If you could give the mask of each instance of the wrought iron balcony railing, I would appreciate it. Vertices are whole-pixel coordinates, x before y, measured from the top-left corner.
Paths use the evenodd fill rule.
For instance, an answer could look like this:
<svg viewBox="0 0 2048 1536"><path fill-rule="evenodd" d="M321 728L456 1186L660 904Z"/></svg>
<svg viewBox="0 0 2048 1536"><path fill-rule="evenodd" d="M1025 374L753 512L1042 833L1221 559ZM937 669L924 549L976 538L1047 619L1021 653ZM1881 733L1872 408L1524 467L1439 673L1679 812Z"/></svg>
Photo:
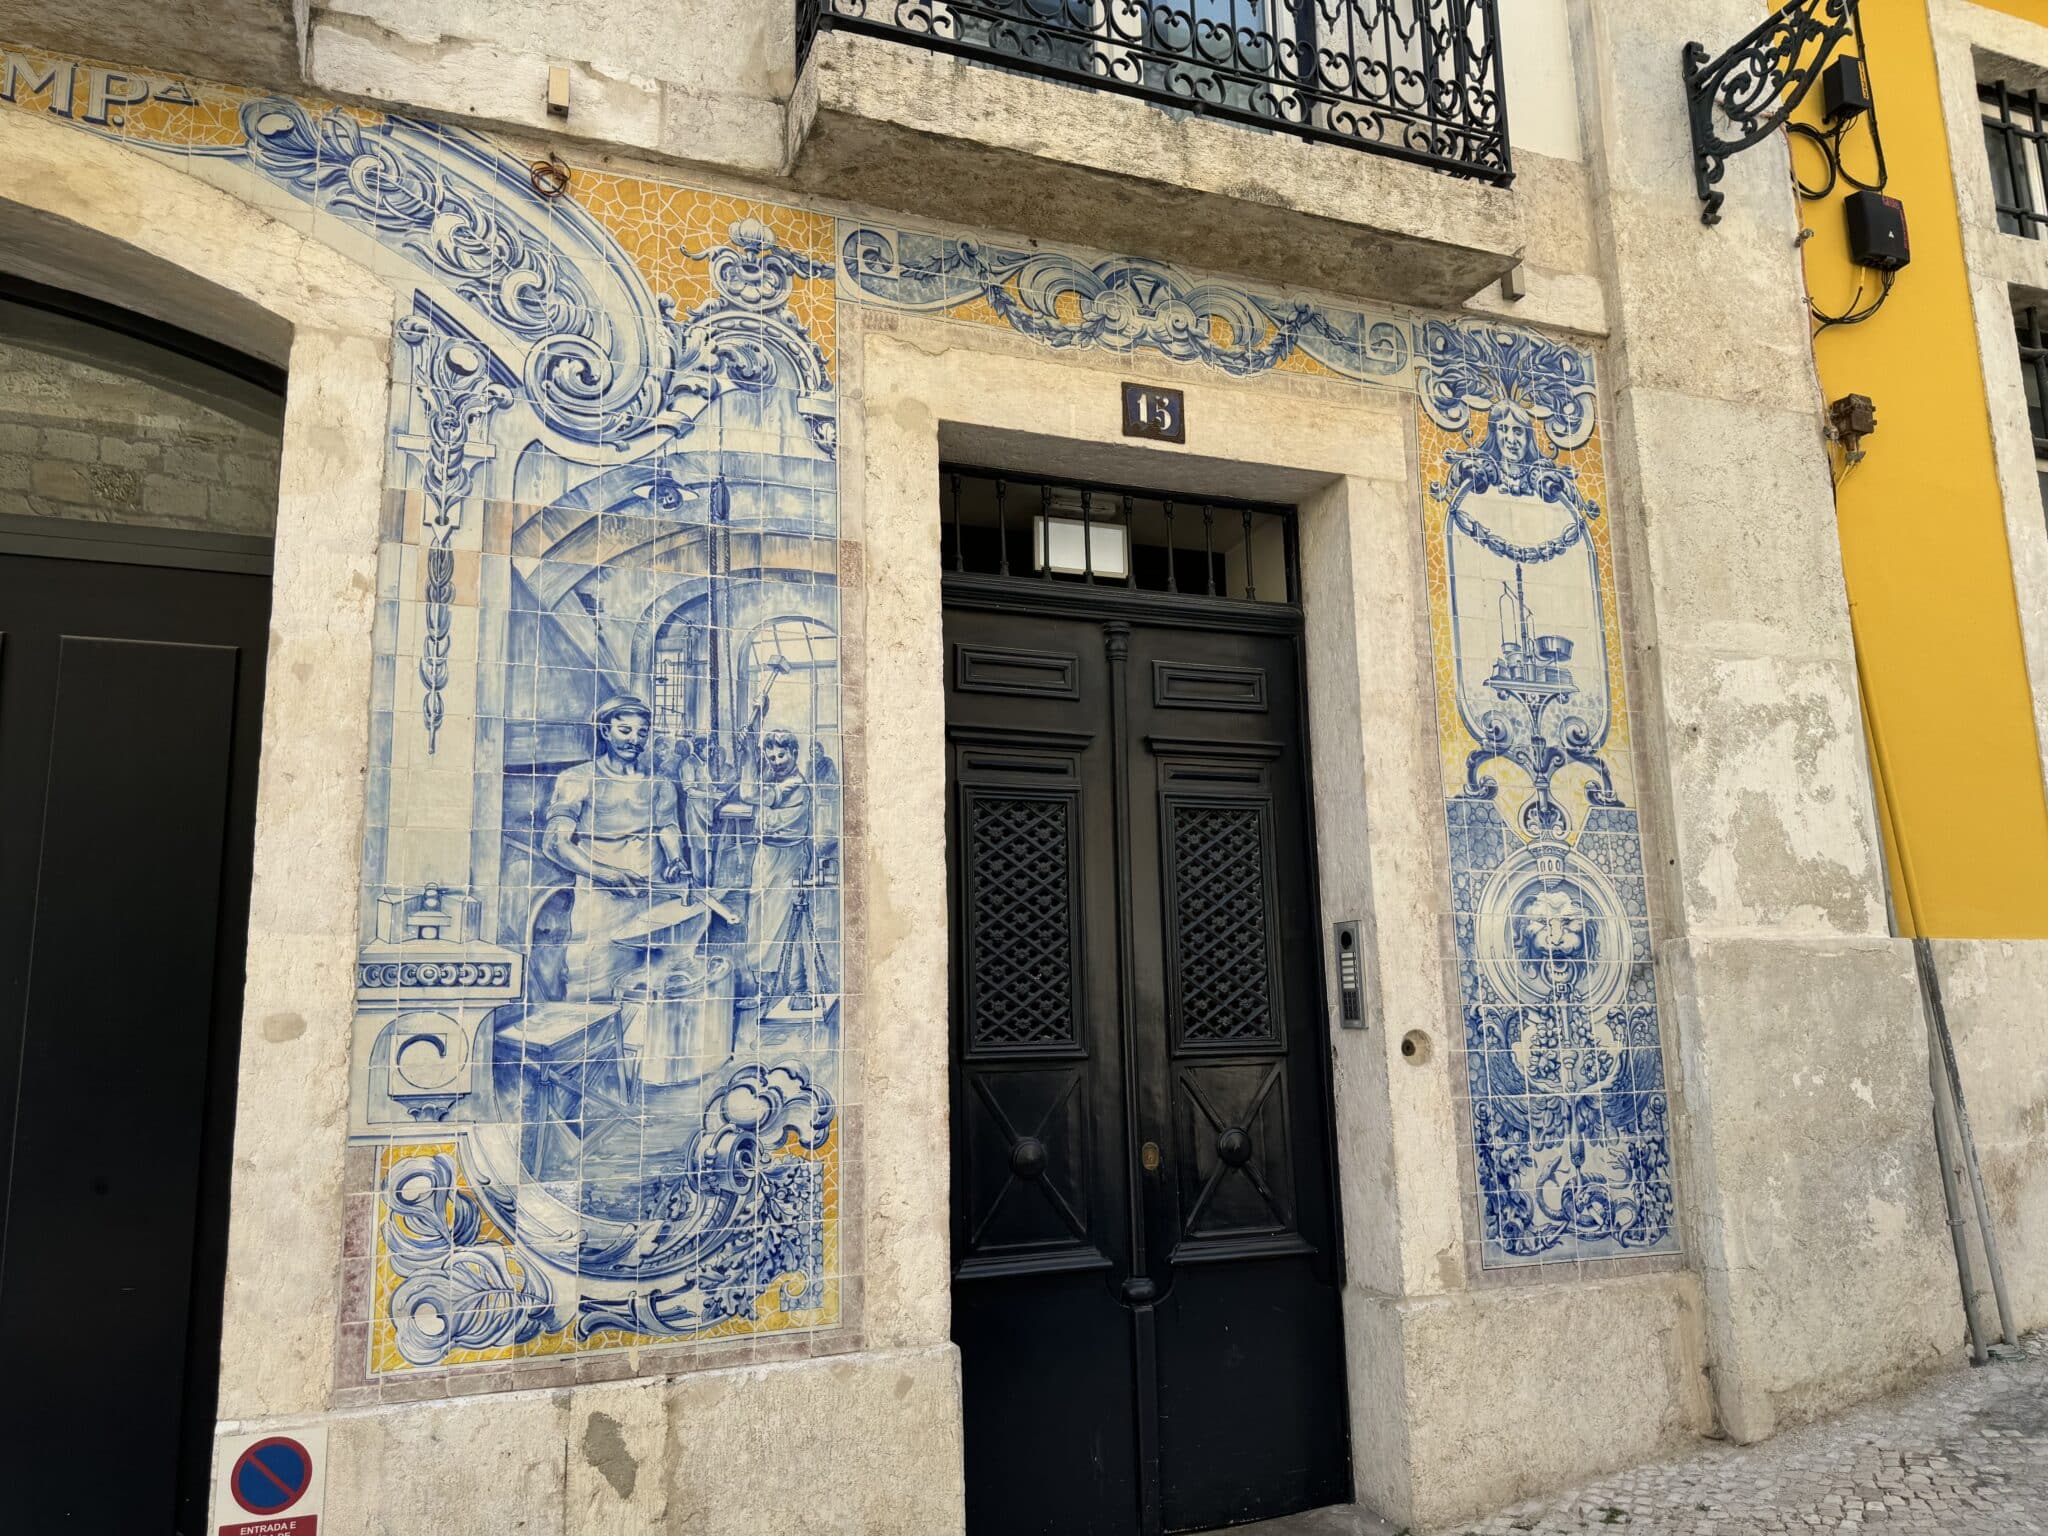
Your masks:
<svg viewBox="0 0 2048 1536"><path fill-rule="evenodd" d="M856 32L1322 141L1344 144L1504 185L1512 179L1497 0L796 0L799 71L823 29Z"/></svg>

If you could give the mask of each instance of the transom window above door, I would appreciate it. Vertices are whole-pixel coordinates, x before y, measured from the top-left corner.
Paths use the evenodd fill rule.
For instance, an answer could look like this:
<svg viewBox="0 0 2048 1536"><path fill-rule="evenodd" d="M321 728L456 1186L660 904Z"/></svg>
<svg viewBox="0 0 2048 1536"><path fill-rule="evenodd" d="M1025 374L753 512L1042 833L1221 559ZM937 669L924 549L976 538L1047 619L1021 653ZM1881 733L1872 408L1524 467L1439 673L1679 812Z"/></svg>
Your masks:
<svg viewBox="0 0 2048 1536"><path fill-rule="evenodd" d="M1099 586L1170 595L1185 599L1289 605L1298 601L1292 508L1273 504L1173 493L947 464L941 469L942 566L950 576L992 578L1048 585Z"/></svg>

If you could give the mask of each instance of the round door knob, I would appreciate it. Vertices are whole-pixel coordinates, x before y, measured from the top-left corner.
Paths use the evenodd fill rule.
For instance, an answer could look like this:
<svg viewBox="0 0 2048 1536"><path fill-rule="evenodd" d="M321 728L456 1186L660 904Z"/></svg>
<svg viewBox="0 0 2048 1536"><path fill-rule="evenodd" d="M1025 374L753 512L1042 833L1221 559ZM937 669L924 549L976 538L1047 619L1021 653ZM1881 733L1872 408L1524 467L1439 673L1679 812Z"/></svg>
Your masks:
<svg viewBox="0 0 2048 1536"><path fill-rule="evenodd" d="M1217 1155L1223 1163L1232 1168L1241 1168L1251 1159L1253 1148L1248 1134L1241 1128L1231 1127L1219 1133L1216 1144Z"/></svg>
<svg viewBox="0 0 2048 1536"><path fill-rule="evenodd" d="M1032 1180L1042 1176L1048 1160L1046 1148L1041 1140L1031 1137L1026 1137L1019 1140L1011 1150L1010 1163L1014 1175L1021 1179Z"/></svg>

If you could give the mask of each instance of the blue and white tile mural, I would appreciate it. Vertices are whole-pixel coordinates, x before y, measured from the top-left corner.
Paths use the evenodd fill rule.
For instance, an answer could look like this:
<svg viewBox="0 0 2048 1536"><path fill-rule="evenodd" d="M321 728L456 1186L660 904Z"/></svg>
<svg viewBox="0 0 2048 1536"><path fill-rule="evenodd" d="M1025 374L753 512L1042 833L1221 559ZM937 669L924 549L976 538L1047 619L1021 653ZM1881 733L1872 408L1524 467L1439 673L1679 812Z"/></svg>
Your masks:
<svg viewBox="0 0 2048 1536"><path fill-rule="evenodd" d="M1669 1122L1630 740L1610 529L1602 499L1592 359L1574 347L1481 321L1422 321L1418 335L1426 535L1465 1065L1484 1265L1490 1267L1676 1252Z"/></svg>
<svg viewBox="0 0 2048 1536"><path fill-rule="evenodd" d="M398 285L387 505L380 554L351 1133L374 1156L358 1312L342 1319L360 1383L431 1369L832 1325L842 1322L843 796L836 366L840 319L864 304L1000 328L1044 344L1197 363L1235 379L1285 372L1416 392L1473 1159L1486 1266L1674 1251L1668 1120L1591 358L1579 349L1486 321L1443 322L1200 277L1155 262L888 227L586 168L550 197L524 162L465 130L10 50L13 109L49 114L301 217Z"/></svg>
<svg viewBox="0 0 2048 1536"><path fill-rule="evenodd" d="M770 219L822 246L830 225L767 209L735 213L706 245L678 220L670 259L695 268L700 301L685 310L647 284L608 225L572 203L483 181L475 143L409 168L402 128L369 147L352 121L337 164L319 156L318 186L408 185L420 219L401 220L390 197L364 217L454 259L401 322L392 530L383 567L372 758L389 766L373 787L368 869L376 930L360 961L358 1133L384 1141L372 1373L830 1323L839 1317L837 1231L842 744L833 379L825 346L790 304L799 283L826 290L812 317L830 321L831 262L787 244Z"/></svg>

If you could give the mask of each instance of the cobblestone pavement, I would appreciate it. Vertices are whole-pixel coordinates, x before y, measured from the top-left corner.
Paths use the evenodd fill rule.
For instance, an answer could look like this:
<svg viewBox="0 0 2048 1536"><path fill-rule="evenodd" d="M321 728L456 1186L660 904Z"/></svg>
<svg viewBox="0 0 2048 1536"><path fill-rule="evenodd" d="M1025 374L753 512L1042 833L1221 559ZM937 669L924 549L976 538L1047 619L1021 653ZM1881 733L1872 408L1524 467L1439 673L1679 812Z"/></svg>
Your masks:
<svg viewBox="0 0 2048 1536"><path fill-rule="evenodd" d="M1748 1448L1711 1444L1697 1454L1600 1479L1561 1496L1517 1505L1484 1519L1449 1526L1427 1536L1742 1536L1846 1531L1937 1533L1941 1536L2014 1536L2048 1531L2048 1333L2025 1340L2024 1357L1946 1370L1914 1389ZM1384 1532L1378 1523L1323 1510L1315 1516L1247 1528L1264 1536Z"/></svg>

